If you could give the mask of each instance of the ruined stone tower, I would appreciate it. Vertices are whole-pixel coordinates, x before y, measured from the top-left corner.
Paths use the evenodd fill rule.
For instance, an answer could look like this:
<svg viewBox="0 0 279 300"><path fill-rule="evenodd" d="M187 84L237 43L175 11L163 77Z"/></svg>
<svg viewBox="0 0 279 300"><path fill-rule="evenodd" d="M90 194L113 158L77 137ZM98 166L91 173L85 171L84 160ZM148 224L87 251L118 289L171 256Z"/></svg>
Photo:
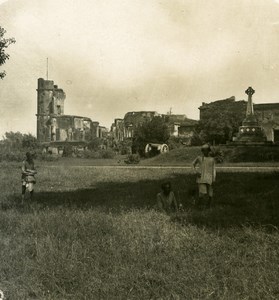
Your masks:
<svg viewBox="0 0 279 300"><path fill-rule="evenodd" d="M37 96L37 138L39 142L46 144L59 144L67 142L78 145L81 141L83 144L90 142L93 138L102 137L102 128L104 127L99 126L99 122L94 122L88 117L73 115L64 115L64 103L66 96L65 92L50 80L45 80L39 77L38 81Z"/></svg>
<svg viewBox="0 0 279 300"><path fill-rule="evenodd" d="M64 101L66 97L65 92L56 85L54 85L54 81L49 80L45 80L41 78L38 79L37 98L37 138L39 142L50 142L52 133L50 132L51 128L48 123L50 122L51 117L64 115Z"/></svg>

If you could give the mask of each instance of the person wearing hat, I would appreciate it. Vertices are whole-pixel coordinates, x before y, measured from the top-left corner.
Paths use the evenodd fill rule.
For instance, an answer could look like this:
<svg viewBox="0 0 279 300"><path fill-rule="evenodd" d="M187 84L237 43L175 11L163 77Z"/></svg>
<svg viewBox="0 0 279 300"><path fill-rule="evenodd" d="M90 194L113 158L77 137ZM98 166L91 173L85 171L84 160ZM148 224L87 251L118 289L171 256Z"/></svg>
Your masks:
<svg viewBox="0 0 279 300"><path fill-rule="evenodd" d="M194 171L196 172L197 176L197 180L199 192L199 203L200 203L205 200L207 200L207 207L209 208L211 205L212 200L213 196L213 189L212 184L215 182L216 176L215 161L213 157L210 157L210 154L211 150L209 145L205 143L201 148L202 155L199 156L194 160L193 165Z"/></svg>
<svg viewBox="0 0 279 300"><path fill-rule="evenodd" d="M36 172L34 164L33 155L29 152L26 153L26 158L23 162L22 167L22 205L24 201L26 189L28 189L28 190L30 194L30 198L31 200L33 199L34 189L34 184L36 183L35 176Z"/></svg>

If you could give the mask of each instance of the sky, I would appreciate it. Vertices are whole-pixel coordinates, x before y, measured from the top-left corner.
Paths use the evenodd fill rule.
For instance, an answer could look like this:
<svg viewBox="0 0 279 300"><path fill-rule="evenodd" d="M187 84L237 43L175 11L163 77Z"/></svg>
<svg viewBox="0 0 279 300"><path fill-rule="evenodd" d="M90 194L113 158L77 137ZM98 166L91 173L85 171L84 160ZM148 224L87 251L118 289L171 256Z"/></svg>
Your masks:
<svg viewBox="0 0 279 300"><path fill-rule="evenodd" d="M245 90L251 85L256 91L253 97L254 103L270 103L279 102L279 1L269 0L108 0L0 0L0 25L6 29L6 37L14 37L17 43L10 46L7 51L11 57L0 69L6 71L7 75L0 83L0 138L6 131L15 131L36 134L37 78L46 78L46 65L47 57L49 63L48 78L64 90L67 96L65 102L65 113L88 117L109 128L115 118L123 118L127 111L155 110L160 113L166 113L171 109L172 113L184 114L193 119L199 119L199 106L203 103L235 96L237 100L248 99Z"/></svg>

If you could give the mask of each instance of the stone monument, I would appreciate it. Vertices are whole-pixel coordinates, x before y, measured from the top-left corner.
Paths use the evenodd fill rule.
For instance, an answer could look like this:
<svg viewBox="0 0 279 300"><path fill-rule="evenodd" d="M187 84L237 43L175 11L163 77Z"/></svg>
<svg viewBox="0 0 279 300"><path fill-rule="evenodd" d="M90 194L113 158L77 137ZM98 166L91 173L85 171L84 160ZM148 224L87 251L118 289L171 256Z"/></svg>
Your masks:
<svg viewBox="0 0 279 300"><path fill-rule="evenodd" d="M248 96L248 101L246 111L246 116L242 123L242 126L239 127L239 131L236 137L234 138L233 143L246 144L261 144L266 142L266 137L264 132L262 128L259 124L257 119L254 113L253 105L252 96L255 92L255 90L251 87L249 87L245 92Z"/></svg>

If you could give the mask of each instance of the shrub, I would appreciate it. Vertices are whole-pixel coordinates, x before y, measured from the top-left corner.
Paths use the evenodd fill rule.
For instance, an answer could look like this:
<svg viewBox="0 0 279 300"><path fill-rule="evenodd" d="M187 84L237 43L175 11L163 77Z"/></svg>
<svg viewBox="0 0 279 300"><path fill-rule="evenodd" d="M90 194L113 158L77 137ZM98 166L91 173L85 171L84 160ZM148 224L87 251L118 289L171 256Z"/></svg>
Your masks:
<svg viewBox="0 0 279 300"><path fill-rule="evenodd" d="M93 138L89 144L88 147L91 151L92 150L97 151L103 143L103 140L100 138Z"/></svg>
<svg viewBox="0 0 279 300"><path fill-rule="evenodd" d="M129 155L128 155L126 160L125 161L126 164L138 164L140 161L140 155L138 154L131 154Z"/></svg>
<svg viewBox="0 0 279 300"><path fill-rule="evenodd" d="M170 150L176 149L181 147L182 145L179 138L177 137L173 137L173 136L169 138L167 142L168 145Z"/></svg>
<svg viewBox="0 0 279 300"><path fill-rule="evenodd" d="M198 133L195 129L193 136L191 138L191 146L200 146L205 142L204 139L203 135L202 133Z"/></svg>
<svg viewBox="0 0 279 300"><path fill-rule="evenodd" d="M33 149L37 149L39 146L39 144L36 138L36 137L31 134L24 134L22 138L22 147L24 148Z"/></svg>
<svg viewBox="0 0 279 300"><path fill-rule="evenodd" d="M276 146L265 146L267 147L262 146L256 147L258 146L251 147L253 146L241 146L243 147L238 147L228 148L224 149L224 156L226 161L231 162L260 162L275 161L279 161L279 148Z"/></svg>
<svg viewBox="0 0 279 300"><path fill-rule="evenodd" d="M173 137L173 136L168 139L167 143L169 147L169 151L170 150L187 147L192 146L197 146L202 145L202 142L200 138L198 138L198 134L196 133L194 133L194 135L190 137Z"/></svg>
<svg viewBox="0 0 279 300"><path fill-rule="evenodd" d="M224 160L224 154L222 150L221 151L220 147L211 147L211 149L210 156L215 158L215 161L218 163L222 163Z"/></svg>
<svg viewBox="0 0 279 300"><path fill-rule="evenodd" d="M107 150L101 150L95 151L87 150L81 151L78 153L78 157L80 158L91 159L109 159L114 158L115 154L113 150L109 149Z"/></svg>
<svg viewBox="0 0 279 300"><path fill-rule="evenodd" d="M131 151L132 147L132 143L131 139L124 139L124 140L119 142L116 147L118 151L121 155L125 155L130 154L132 150Z"/></svg>
<svg viewBox="0 0 279 300"><path fill-rule="evenodd" d="M25 151L21 150L18 150L6 151L6 149L1 149L0 154L0 161L10 161L8 162L14 161L19 162L24 160L25 156Z"/></svg>
<svg viewBox="0 0 279 300"><path fill-rule="evenodd" d="M115 157L115 154L113 150L109 149L105 150L101 150L99 151L100 153L101 158L106 159L110 159Z"/></svg>
<svg viewBox="0 0 279 300"><path fill-rule="evenodd" d="M101 156L100 151L96 151L84 150L84 151L80 153L80 157L82 158L91 159L97 159L101 158Z"/></svg>
<svg viewBox="0 0 279 300"><path fill-rule="evenodd" d="M73 147L69 144L65 144L64 148L63 149L63 156L66 157L71 157L73 153Z"/></svg>

